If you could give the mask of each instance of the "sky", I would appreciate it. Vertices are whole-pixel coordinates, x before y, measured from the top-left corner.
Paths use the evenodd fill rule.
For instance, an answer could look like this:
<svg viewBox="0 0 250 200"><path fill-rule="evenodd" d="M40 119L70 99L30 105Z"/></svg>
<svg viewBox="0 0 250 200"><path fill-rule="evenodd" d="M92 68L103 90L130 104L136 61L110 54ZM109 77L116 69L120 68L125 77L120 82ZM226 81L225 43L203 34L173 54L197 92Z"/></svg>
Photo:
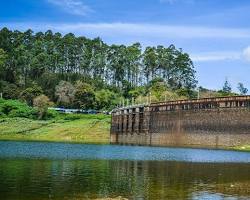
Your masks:
<svg viewBox="0 0 250 200"><path fill-rule="evenodd" d="M221 89L226 79L230 82L234 91L237 91L237 84L241 82L250 90L250 0L7 0L0 0L0 28L7 27L13 30L17 29L23 31L30 29L36 31L45 31L49 29L65 34L71 32L78 36L86 36L90 38L101 37L107 44L122 44L129 45L136 42L140 42L143 47L161 45L168 46L172 44L188 53L192 59L197 73L198 85L211 89Z"/></svg>

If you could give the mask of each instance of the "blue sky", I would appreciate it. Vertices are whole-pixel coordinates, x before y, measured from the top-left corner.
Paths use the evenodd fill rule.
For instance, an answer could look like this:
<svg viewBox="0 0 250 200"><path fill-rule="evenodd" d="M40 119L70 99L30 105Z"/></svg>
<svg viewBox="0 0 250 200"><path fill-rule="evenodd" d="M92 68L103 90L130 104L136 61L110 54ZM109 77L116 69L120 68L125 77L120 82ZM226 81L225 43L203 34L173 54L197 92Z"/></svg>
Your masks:
<svg viewBox="0 0 250 200"><path fill-rule="evenodd" d="M112 44L130 44L136 42L140 42L144 47L148 45L163 45L168 46L172 44L190 54L196 68L199 85L212 89L220 89L227 78L236 92L237 82L241 82L250 89L250 0L12 0L10 1L0 0L0 28L7 27L12 29L25 30L30 28L36 31L43 31L50 29L64 33L72 32L76 35L83 35L92 38L100 36L105 42Z"/></svg>

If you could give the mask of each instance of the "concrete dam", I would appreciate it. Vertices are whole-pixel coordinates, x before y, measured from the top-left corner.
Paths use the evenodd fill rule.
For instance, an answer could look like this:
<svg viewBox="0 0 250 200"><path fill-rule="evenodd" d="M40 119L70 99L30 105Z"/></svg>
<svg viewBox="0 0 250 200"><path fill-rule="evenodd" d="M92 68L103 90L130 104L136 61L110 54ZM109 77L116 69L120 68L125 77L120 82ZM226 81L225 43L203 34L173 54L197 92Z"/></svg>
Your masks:
<svg viewBox="0 0 250 200"><path fill-rule="evenodd" d="M141 145L164 146L189 147L216 148L226 148L243 145L250 145L250 96L232 96L228 97L209 98L188 100L173 101L154 103L147 105L142 105L119 108L112 112L112 121L110 139L112 144Z"/></svg>

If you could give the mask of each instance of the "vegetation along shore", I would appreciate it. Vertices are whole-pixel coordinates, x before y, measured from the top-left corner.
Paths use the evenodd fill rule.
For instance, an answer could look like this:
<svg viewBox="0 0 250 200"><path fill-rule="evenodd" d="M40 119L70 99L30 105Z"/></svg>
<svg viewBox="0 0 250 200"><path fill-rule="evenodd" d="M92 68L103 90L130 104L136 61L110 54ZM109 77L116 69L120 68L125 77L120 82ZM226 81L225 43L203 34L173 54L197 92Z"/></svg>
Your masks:
<svg viewBox="0 0 250 200"><path fill-rule="evenodd" d="M102 114L63 114L53 110L44 109L44 118L39 120L41 113L41 108L35 107L31 107L26 104L17 100L6 100L0 99L0 140L27 141L39 141L62 142L84 143L93 144L109 144L110 138L110 132L111 116ZM233 150L250 151L250 146L240 146L232 148Z"/></svg>
<svg viewBox="0 0 250 200"><path fill-rule="evenodd" d="M98 114L94 115L88 114L60 114L55 111L45 110L46 113L44 119L39 119L39 111L37 108L33 108L24 103L20 102L16 100L0 100L0 140L11 140L34 141L42 141L65 142L90 143L101 144L105 144L109 143L110 115Z"/></svg>
<svg viewBox="0 0 250 200"><path fill-rule="evenodd" d="M196 71L190 56L180 48L171 45L166 47L160 45L143 47L139 42L129 45L108 45L99 38L91 39L84 37L78 37L71 33L66 34L54 33L50 30L43 32L35 32L28 30L23 32L2 27L0 31L0 140L32 140L95 143L109 143L110 116L101 114L94 115L88 114L60 114L53 110L48 110L49 107L56 107L86 110L97 110L107 113L118 106L172 100L236 95L227 79L220 90L216 91L197 86ZM248 91L242 83L238 83L239 94L245 95ZM249 150L249 147L239 147L238 150Z"/></svg>

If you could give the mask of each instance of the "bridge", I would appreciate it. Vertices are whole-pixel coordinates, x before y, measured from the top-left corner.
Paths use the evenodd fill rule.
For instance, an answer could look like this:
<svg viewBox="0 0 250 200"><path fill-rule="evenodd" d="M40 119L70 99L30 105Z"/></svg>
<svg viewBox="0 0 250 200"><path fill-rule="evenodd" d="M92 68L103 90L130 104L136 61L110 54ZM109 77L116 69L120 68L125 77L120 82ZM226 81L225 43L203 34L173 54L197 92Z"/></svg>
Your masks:
<svg viewBox="0 0 250 200"><path fill-rule="evenodd" d="M115 109L112 113L112 121L110 137L111 143L116 144L139 145L167 146L190 147L217 148L225 148L250 144L250 96L231 96L229 97L222 97L198 99L160 102L147 105L139 105Z"/></svg>

